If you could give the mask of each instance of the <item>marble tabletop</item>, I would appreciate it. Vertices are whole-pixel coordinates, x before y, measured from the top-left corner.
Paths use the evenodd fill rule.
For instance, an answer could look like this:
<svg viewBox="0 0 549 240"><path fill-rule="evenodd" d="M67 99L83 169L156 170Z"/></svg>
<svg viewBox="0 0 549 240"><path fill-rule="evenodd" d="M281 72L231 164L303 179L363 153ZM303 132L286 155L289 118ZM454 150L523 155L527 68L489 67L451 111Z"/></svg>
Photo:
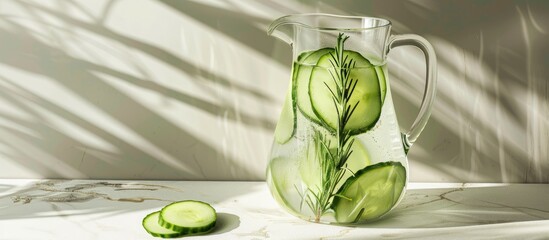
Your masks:
<svg viewBox="0 0 549 240"><path fill-rule="evenodd" d="M57 239L155 239L144 231L141 225L142 218L147 214L154 211L171 202L187 199L201 200L210 203L218 211L218 224L212 233L204 236L187 237L183 239L522 239L549 239L549 185L539 184L489 184L411 183L401 204L382 220L358 227L351 227L310 223L294 217L283 211L272 199L265 182L212 182L180 181L117 181L95 180L0 180L0 239Z"/></svg>

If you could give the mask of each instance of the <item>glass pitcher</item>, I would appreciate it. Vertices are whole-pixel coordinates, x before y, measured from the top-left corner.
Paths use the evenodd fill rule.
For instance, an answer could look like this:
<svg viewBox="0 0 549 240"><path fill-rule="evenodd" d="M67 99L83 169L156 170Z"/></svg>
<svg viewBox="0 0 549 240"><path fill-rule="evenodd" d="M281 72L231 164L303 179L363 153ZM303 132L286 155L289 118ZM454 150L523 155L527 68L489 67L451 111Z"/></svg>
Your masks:
<svg viewBox="0 0 549 240"><path fill-rule="evenodd" d="M274 140L267 172L267 180L271 193L278 203L291 213L305 220L324 223L351 224L362 223L378 219L394 208L404 195L408 179L408 165L406 155L409 148L416 140L428 121L435 95L436 81L436 57L432 47L424 38L412 34L390 35L391 21L378 18L313 14L299 14L282 17L273 22L267 32L293 46L293 58L292 75L283 109L275 130ZM386 56L392 48L404 45L416 46L424 52L427 64L426 87L418 116L409 131L405 133L400 132L394 109L386 65Z"/></svg>

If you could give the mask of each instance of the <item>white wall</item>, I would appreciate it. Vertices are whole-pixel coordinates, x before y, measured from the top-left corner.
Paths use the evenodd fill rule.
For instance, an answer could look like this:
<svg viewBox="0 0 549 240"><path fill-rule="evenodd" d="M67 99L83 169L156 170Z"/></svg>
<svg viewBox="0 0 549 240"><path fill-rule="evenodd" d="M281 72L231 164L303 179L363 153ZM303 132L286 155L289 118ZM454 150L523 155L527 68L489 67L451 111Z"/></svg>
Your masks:
<svg viewBox="0 0 549 240"><path fill-rule="evenodd" d="M549 87L548 83L549 49L547 42L549 27L549 2L538 1L326 1L221 1L121 0L117 1L53 0L0 0L0 178L103 178L138 179L263 179L274 128L289 80L291 56L291 47L265 34L267 25L279 16L299 12L320 12L376 16L391 19L395 33L418 33L432 42L439 57L439 93L431 122L409 154L412 181L549 182ZM407 128L415 117L423 89L424 62L420 53L412 48L395 49L389 56L390 77L398 115L403 128Z"/></svg>

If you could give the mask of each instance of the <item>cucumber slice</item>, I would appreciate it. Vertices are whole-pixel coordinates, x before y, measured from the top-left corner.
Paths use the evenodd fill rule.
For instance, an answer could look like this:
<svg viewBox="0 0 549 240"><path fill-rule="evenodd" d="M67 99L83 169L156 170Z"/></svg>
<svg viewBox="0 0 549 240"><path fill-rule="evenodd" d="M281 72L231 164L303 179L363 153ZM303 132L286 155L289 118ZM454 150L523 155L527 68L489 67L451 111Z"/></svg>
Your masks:
<svg viewBox="0 0 549 240"><path fill-rule="evenodd" d="M380 117L382 103L381 102L381 94L380 83L377 76L375 68L370 62L358 53L353 51L346 50L343 52L344 58L352 59L355 63L355 67L351 69L349 78L357 80L357 84L346 106L352 106L358 104L345 126L345 130L349 131L353 135L360 134L372 128ZM311 73L311 80L309 83L310 100L314 111L318 117L333 132L338 126L339 117L338 111L333 101L331 90L336 92L337 86L332 76L334 70L330 62L332 57L331 54L326 54L318 60L317 66Z"/></svg>
<svg viewBox="0 0 549 240"><path fill-rule="evenodd" d="M292 99L292 88L290 85L289 91L286 96L286 99L282 108L279 120L276 126L274 136L275 134L275 141L280 144L283 144L289 141L293 136L295 132L296 121L295 114L295 106Z"/></svg>
<svg viewBox="0 0 549 240"><path fill-rule="evenodd" d="M334 199L332 207L335 212L335 218L340 223L344 223L363 222L373 220L380 217L389 211L395 205L404 189L406 178L406 171L400 162L382 162L365 168L356 173L354 177L349 178L342 187Z"/></svg>
<svg viewBox="0 0 549 240"><path fill-rule="evenodd" d="M316 116L312 108L311 101L309 95L309 83L311 79L311 73L320 58L327 53L331 51L333 52L333 48L324 48L315 51L310 54L302 59L298 64L301 65L296 73L296 77L294 79L296 82L296 100L298 109L308 118L314 122L320 123L319 119Z"/></svg>
<svg viewBox="0 0 549 240"><path fill-rule="evenodd" d="M317 155L317 150L314 141L311 141L308 145L306 153L303 160L299 161L299 171L300 177L303 182L306 186L308 190L316 194L317 193L322 190L322 181L321 183L323 173L320 164L321 159Z"/></svg>
<svg viewBox="0 0 549 240"><path fill-rule="evenodd" d="M298 63L303 61L305 59L312 54L316 52L317 51L308 51L300 53L298 57L297 56L297 61Z"/></svg>
<svg viewBox="0 0 549 240"><path fill-rule="evenodd" d="M370 157L365 147L356 137L351 148L352 153L351 154L347 160L346 165L347 163L346 168L352 171L355 173L371 164ZM353 175L350 171L346 171L343 176L341 183L342 185L344 181L346 179L347 179ZM335 188L338 189L340 188Z"/></svg>
<svg viewBox="0 0 549 240"><path fill-rule="evenodd" d="M214 208L208 204L203 202L190 200L175 202L164 207L160 212L159 224L163 227L180 233L184 235L198 234L207 233L213 229L216 223L217 216Z"/></svg>
<svg viewBox="0 0 549 240"><path fill-rule="evenodd" d="M280 117L275 130L275 139L277 143L282 144L288 142L295 133L296 123L296 91L295 89L297 73L299 69L300 65L294 62L292 72L292 80L290 83L289 89L284 103ZM297 58L297 62L300 62L304 59L310 55L315 51L310 51L301 53Z"/></svg>
<svg viewBox="0 0 549 240"><path fill-rule="evenodd" d="M320 160L316 154L316 150L314 144L311 143L308 148L306 158L300 161L299 170L301 178L311 192L316 193L321 189L321 178L323 173L320 167ZM357 172L367 166L371 163L368 153L362 143L356 139L351 147L352 152L347 160L346 167L353 172ZM336 189L338 189L345 181L354 174L346 170L342 178L342 179ZM331 147L330 151L335 155L336 149ZM336 139L334 138L329 142L336 143Z"/></svg>
<svg viewBox="0 0 549 240"><path fill-rule="evenodd" d="M382 67L380 66L376 66L375 69L377 76L379 80L380 87L381 93L381 101L383 105L385 98L385 97L387 90L387 84L385 75Z"/></svg>
<svg viewBox="0 0 549 240"><path fill-rule="evenodd" d="M168 238L176 238L185 235L181 233L181 232L168 229L161 226L159 224L160 211L158 211L147 215L144 219L143 218L142 224L145 230L150 234L155 237Z"/></svg>
<svg viewBox="0 0 549 240"><path fill-rule="evenodd" d="M301 199L296 192L296 188L301 186L298 176L296 163L292 159L281 157L271 159L267 171L267 181L269 185L271 185L270 189L273 196L284 208L295 214L299 213Z"/></svg>

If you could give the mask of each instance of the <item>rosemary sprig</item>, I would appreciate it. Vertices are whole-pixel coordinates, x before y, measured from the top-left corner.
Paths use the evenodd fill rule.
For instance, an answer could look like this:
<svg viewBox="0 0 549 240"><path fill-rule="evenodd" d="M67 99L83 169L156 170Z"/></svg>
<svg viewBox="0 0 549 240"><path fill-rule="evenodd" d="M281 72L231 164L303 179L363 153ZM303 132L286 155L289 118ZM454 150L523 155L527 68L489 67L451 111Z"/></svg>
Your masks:
<svg viewBox="0 0 549 240"><path fill-rule="evenodd" d="M328 211L332 201L337 192L336 188L343 177L345 172L350 170L347 168L346 163L352 153L351 148L354 142L350 131L346 129L346 125L360 102L352 104L350 101L359 79L350 79L351 69L355 67L355 61L344 55L344 43L350 37L340 33L337 39L337 44L333 52L330 52L330 63L332 68L328 69L333 82L333 87L324 81L325 86L330 92L337 116L337 126L334 136L336 138L335 149L331 148L331 142L326 135L315 129L313 137L313 146L316 154L314 156L319 163L321 173L320 184L316 189L308 189L302 198L315 215L315 221L318 222L321 216Z"/></svg>

